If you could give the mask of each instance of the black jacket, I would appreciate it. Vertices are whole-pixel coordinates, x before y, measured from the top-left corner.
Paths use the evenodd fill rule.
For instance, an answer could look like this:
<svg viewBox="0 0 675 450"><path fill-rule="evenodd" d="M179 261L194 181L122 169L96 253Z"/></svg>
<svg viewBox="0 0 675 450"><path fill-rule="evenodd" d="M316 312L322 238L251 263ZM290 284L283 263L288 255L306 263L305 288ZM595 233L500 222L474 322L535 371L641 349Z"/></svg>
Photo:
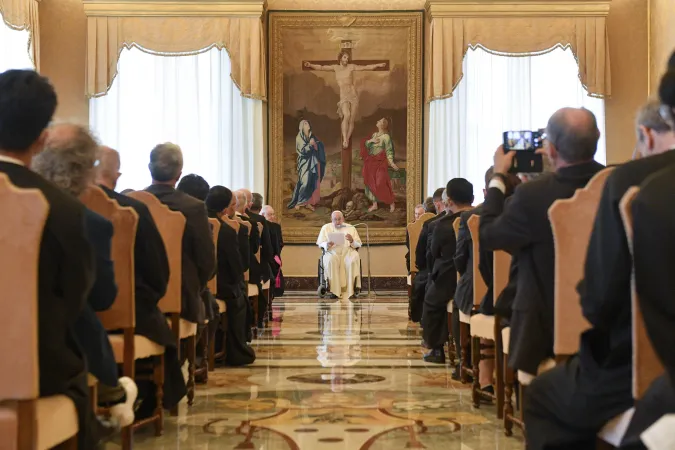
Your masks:
<svg viewBox="0 0 675 450"><path fill-rule="evenodd" d="M590 240L586 261L584 280L578 286L583 314L593 327L582 334L580 353L581 363L586 372L599 368L610 369L632 364L631 289L632 261L619 208L619 202L630 186L638 186L650 175L664 168L675 164L675 149L665 153L629 162L615 168L608 178L603 191ZM658 263L652 261L648 264L649 270L662 270ZM665 235L658 234L658 239L666 240ZM649 223L648 227L657 227L655 223ZM661 272L654 272L654 276L660 276ZM672 334L672 324L669 330Z"/></svg>
<svg viewBox="0 0 675 450"><path fill-rule="evenodd" d="M115 280L114 266L111 257L111 248L113 233L113 226L107 219L88 209L84 212L88 239L94 249L96 272L95 282L89 294L88 300L80 316L75 323L74 331L87 359L88 369L101 383L110 386L117 386L117 365L107 332L97 316L96 312L104 311L110 308L113 304L117 295L117 286Z"/></svg>
<svg viewBox="0 0 675 450"><path fill-rule="evenodd" d="M458 232L456 251L454 257L455 266L460 276L454 297L454 305L466 314L470 314L473 308L473 253L472 238L467 224L468 220L472 215L476 214L480 215L481 206L472 210L463 212L460 216L460 226Z"/></svg>
<svg viewBox="0 0 675 450"><path fill-rule="evenodd" d="M217 259L218 268L217 277L217 289L216 298L221 299L234 299L239 298L242 294L242 289L244 278L244 267L239 249L239 245L237 232L227 224L218 218L219 221L221 225L218 238ZM216 214L211 213L209 216L217 218Z"/></svg>
<svg viewBox="0 0 675 450"><path fill-rule="evenodd" d="M505 195L497 188L489 188L483 205L480 226L481 250L504 250L512 254L518 253L519 258L517 290L513 308L511 339L514 343L514 351L509 356L512 366L517 369L536 374L538 363L553 355L554 252L553 237L547 211L556 200L571 197L577 189L584 187L593 176L605 166L593 161L560 169L555 173L547 174L517 187L508 205L504 208Z"/></svg>
<svg viewBox="0 0 675 450"><path fill-rule="evenodd" d="M127 196L118 193L103 186L100 186L109 197L117 201L120 206L134 208L139 218L134 247L136 334L144 336L156 343L166 347L175 345L175 340L164 315L158 307L159 302L166 292L170 272L168 260L161 235L147 206L142 202Z"/></svg>
<svg viewBox="0 0 675 450"><path fill-rule="evenodd" d="M457 273L454 262L457 240L453 226L454 221L461 216L459 212L452 214L446 214L434 223L432 240L433 244L430 250L430 261L433 261L433 267L429 276L429 287L426 294L429 298L425 299L425 303L442 304L446 305L454 296L457 286Z"/></svg>
<svg viewBox="0 0 675 450"><path fill-rule="evenodd" d="M257 223L261 223L263 226L262 234L260 236L260 263L254 258L251 262L251 279L255 278L257 281L258 275L262 283L267 282L271 277L272 264L275 264L272 251L272 244L270 236L269 222L261 215L260 215L249 210L246 212L253 224L257 227Z"/></svg>
<svg viewBox="0 0 675 450"><path fill-rule="evenodd" d="M95 277L92 246L88 241L85 226L85 207L77 200L37 174L22 166L0 161L0 173L6 174L14 185L21 188L37 188L42 192L50 206L40 246L38 282L38 302L39 314L38 323L40 387L40 395L72 394L73 386L76 380L86 373L84 355L73 333L73 326L85 306Z"/></svg>
<svg viewBox="0 0 675 450"><path fill-rule="evenodd" d="M181 317L191 322L200 323L204 322L206 315L204 303L201 296L206 287L208 280L212 278L216 270L215 251L205 206L203 202L194 198L167 185L152 185L146 189L172 210L181 212L186 217L186 224L182 242L182 300Z"/></svg>
<svg viewBox="0 0 675 450"><path fill-rule="evenodd" d="M427 262L427 242L432 238L429 234L429 225L435 221L440 219L445 216L446 212L444 211L434 217L428 220L423 224L418 241L416 245L416 259L415 263L419 271L425 270L430 271L432 267L428 267Z"/></svg>

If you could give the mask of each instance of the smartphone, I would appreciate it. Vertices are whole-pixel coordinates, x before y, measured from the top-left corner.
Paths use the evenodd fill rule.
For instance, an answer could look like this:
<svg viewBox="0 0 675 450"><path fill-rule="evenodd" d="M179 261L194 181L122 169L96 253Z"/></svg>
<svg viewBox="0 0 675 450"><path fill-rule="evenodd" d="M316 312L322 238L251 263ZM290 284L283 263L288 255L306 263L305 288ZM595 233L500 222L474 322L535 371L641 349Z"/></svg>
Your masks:
<svg viewBox="0 0 675 450"><path fill-rule="evenodd" d="M511 150L522 151L530 151L532 152L543 147L543 134L541 130L536 131L505 131L503 134L503 143L504 151L507 152Z"/></svg>

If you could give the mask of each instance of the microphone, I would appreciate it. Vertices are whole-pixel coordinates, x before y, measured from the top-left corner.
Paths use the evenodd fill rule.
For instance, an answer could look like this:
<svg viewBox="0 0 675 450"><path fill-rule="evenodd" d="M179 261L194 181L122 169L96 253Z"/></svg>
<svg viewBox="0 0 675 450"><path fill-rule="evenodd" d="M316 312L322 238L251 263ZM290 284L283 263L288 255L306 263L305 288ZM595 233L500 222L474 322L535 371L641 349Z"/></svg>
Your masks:
<svg viewBox="0 0 675 450"><path fill-rule="evenodd" d="M372 281L371 266L371 260L369 240L369 225L366 222L355 224L351 226L355 227L365 226L366 228L367 251L368 259L368 265L367 269L368 273L368 298L371 299L373 298L373 294L371 294L371 285Z"/></svg>

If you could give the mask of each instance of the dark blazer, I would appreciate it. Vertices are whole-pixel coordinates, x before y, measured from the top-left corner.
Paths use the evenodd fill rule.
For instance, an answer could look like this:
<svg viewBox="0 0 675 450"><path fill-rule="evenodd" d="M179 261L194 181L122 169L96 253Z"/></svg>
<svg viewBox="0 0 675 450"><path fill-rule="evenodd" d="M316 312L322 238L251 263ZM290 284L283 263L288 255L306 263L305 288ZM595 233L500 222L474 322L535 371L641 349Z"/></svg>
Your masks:
<svg viewBox="0 0 675 450"><path fill-rule="evenodd" d="M475 214L480 215L481 206L460 214L460 226L458 232L456 251L454 257L455 266L460 276L455 293L454 300L456 307L466 314L470 314L473 308L473 251L471 234L468 228L467 222L470 217Z"/></svg>
<svg viewBox="0 0 675 450"><path fill-rule="evenodd" d="M636 288L641 310L647 331L656 353L663 363L670 377L671 386L675 384L675 335L672 330L675 325L675 306L670 295L663 294L675 292L675 239L671 236L675 226L675 211L672 206L672 202L675 197L675 164L647 178L632 206L634 221L634 264Z"/></svg>
<svg viewBox="0 0 675 450"><path fill-rule="evenodd" d="M427 243L430 238L429 233L429 225L435 221L440 219L445 216L446 212L444 211L434 217L428 220L423 224L422 228L416 247L416 264L419 271L427 270L430 271L432 267L428 267L427 262Z"/></svg>
<svg viewBox="0 0 675 450"><path fill-rule="evenodd" d="M111 259L111 249L113 230L111 222L93 211L86 209L85 214L86 227L88 239L94 249L96 272L95 282L89 294L87 303L74 325L74 331L87 359L88 369L101 383L110 386L117 386L117 366L107 332L98 318L95 312L105 311L112 306L117 295L117 288L113 263Z"/></svg>
<svg viewBox="0 0 675 450"><path fill-rule="evenodd" d="M245 272L250 269L250 258L253 257L250 248L250 240L246 226L240 226L238 234L238 247L241 258L243 270Z"/></svg>
<svg viewBox="0 0 675 450"><path fill-rule="evenodd" d="M14 185L21 188L37 188L42 192L50 206L49 212L42 237L40 248L38 282L38 300L39 316L38 320L40 387L40 396L63 394L71 395L77 379L86 374L84 355L73 333L72 327L84 308L95 277L92 247L87 238L85 226L85 208L80 202L37 174L22 166L0 161L0 173L6 174ZM86 386L76 386L86 392Z"/></svg>
<svg viewBox="0 0 675 450"><path fill-rule="evenodd" d="M205 206L203 202L194 198L167 185L152 185L146 189L171 209L182 213L186 219L186 225L182 243L182 304L181 317L192 322L203 323L206 316L205 306L201 296L206 287L208 280L212 278L216 270L215 251Z"/></svg>
<svg viewBox="0 0 675 450"><path fill-rule="evenodd" d="M242 258L239 252L239 244L237 232L218 218L216 214L211 213L210 216L218 219L221 225L218 236L217 259L218 268L217 277L217 290L216 297L220 299L238 299L242 294L242 284L244 280L244 272Z"/></svg>
<svg viewBox="0 0 675 450"><path fill-rule="evenodd" d="M118 193L103 186L100 186L109 197L116 200L120 206L134 208L139 218L134 247L135 269L135 294L136 334L144 336L156 343L166 347L175 345L175 340L164 315L158 307L159 302L166 292L170 272L169 265L163 241L152 216L146 205L140 201Z"/></svg>
<svg viewBox="0 0 675 450"><path fill-rule="evenodd" d="M267 221L267 224L269 228L270 237L271 241L271 255L272 259L270 265L272 272L274 278L278 273L280 268L278 264L274 259L274 256L278 256L281 257L281 253L283 246L283 239L281 226L278 224L273 222Z"/></svg>
<svg viewBox="0 0 675 450"><path fill-rule="evenodd" d="M582 369L581 373L589 373L590 377L595 369L618 369L632 363L631 288L632 261L619 208L619 202L629 187L639 185L651 175L666 167L675 165L675 149L665 153L628 162L615 168L608 178L603 191L590 240L585 267L585 277L578 286L583 314L593 327L582 334L580 353ZM660 276L663 268L652 262L648 264L649 270L654 270L654 276ZM653 230L654 238L659 238L659 245L664 245L666 235L656 234ZM653 223L648 223L649 228L657 226ZM672 353L672 346L667 350ZM629 387L630 380L626 380Z"/></svg>
<svg viewBox="0 0 675 450"><path fill-rule="evenodd" d="M261 251L259 264L255 258L251 261L251 271L253 276L259 274L262 283L267 282L271 277L271 269L273 264L276 265L274 261L274 256L272 252L272 245L270 235L270 231L269 222L261 215L248 210L247 209L247 214L254 224L261 223L263 224L263 230L260 239Z"/></svg>
<svg viewBox="0 0 675 450"><path fill-rule="evenodd" d="M482 210L480 228L481 250L504 250L512 254L519 253L519 267L516 296L514 300L511 333L514 351L509 354L510 363L514 368L535 374L539 363L553 354L554 249L552 232L548 216L548 210L555 200L571 197L578 188L583 188L594 174L605 166L593 161L560 169L555 173L547 174L517 187L508 205L504 208L505 195L497 188L489 188Z"/></svg>
<svg viewBox="0 0 675 450"><path fill-rule="evenodd" d="M448 214L433 223L433 228L432 245L430 250L433 267L430 274L429 280L435 284L438 290L441 286L447 294L446 302L451 299L455 292L457 281L457 272L454 263L454 258L456 251L457 240L453 226L455 219L459 218L461 213Z"/></svg>
<svg viewBox="0 0 675 450"><path fill-rule="evenodd" d="M261 282L260 263L257 262L256 254L261 245L261 239L262 239L257 226L257 222L250 217L248 214L238 216L243 220L250 223L252 225L250 234L248 236L248 243L249 255L248 259L249 275L249 284L260 284ZM261 250L261 262L262 260L262 248ZM246 231L245 229L239 231Z"/></svg>
<svg viewBox="0 0 675 450"><path fill-rule="evenodd" d="M407 273L410 274L410 249L409 234L406 228L406 236L405 245L407 250L405 256Z"/></svg>

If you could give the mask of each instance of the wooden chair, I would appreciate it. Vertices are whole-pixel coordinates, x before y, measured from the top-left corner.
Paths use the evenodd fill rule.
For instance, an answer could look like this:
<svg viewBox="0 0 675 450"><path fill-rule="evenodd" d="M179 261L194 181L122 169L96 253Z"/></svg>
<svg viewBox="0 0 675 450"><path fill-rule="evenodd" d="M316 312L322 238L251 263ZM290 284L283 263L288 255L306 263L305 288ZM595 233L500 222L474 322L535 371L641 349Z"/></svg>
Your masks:
<svg viewBox="0 0 675 450"><path fill-rule="evenodd" d="M583 275L588 247L604 185L613 168L607 168L597 173L584 188L578 189L571 198L558 200L552 204L548 212L554 239L555 253L554 321L554 352L557 361L563 361L578 352L580 335L590 326L583 316L578 292L576 288Z"/></svg>
<svg viewBox="0 0 675 450"><path fill-rule="evenodd" d="M174 333L180 361L181 339L187 339L188 381L187 385L188 393L188 404L192 404L194 392L195 361L197 324L179 318L182 306L182 239L186 223L185 217L179 212L170 210L167 206L163 204L153 195L144 191L135 191L127 195L146 204L156 224L164 244L169 264L170 274L166 294L160 301L158 305L161 311L165 314ZM177 406L171 411L172 415L177 415L178 410Z"/></svg>
<svg viewBox="0 0 675 450"><path fill-rule="evenodd" d="M638 400L643 396L653 381L664 373L665 369L657 355L648 336L640 308L635 283L635 275L633 270L631 285L632 331L633 349L632 386L634 399ZM618 448L634 413L633 407L613 419L605 425L598 435L599 440ZM622 198L619 207L631 254L633 253L633 221L631 205L639 193L640 189L634 186L627 191Z"/></svg>
<svg viewBox="0 0 675 450"><path fill-rule="evenodd" d="M39 397L38 328L38 267L42 235L49 211L49 205L40 191L36 189L20 189L11 184L7 176L0 173L0 204L6 212L0 224L0 288L5 295L0 295L0 306L4 313L0 315L0 328L4 332L0 344L0 354L3 360L0 388L0 447L4 449L48 449L59 445L63 448L77 449L78 418L74 403L64 395Z"/></svg>
<svg viewBox="0 0 675 450"><path fill-rule="evenodd" d="M496 391L494 395L482 391L479 383L480 365L480 360L497 359L497 343L501 343L501 330L497 331L498 325L496 317L482 314L474 314L469 317L460 312L460 327L464 329L465 339L462 343L463 353L467 350L469 335L471 340L472 363L473 367L470 373L473 377L472 396L474 407L479 407L481 397L497 401L497 417L502 419L503 409L502 367L496 363ZM478 309L482 300L487 293L487 287L481 275L479 267L480 259L480 239L479 232L480 216L472 214L467 223L472 238L474 302L474 310ZM498 262L508 263L506 270L508 281L508 265L510 265L510 257L504 256L502 251L498 256ZM492 349L496 352L492 355L481 354L481 349ZM481 344L481 339L494 342L491 344ZM461 318L468 319L469 323L463 322ZM501 290L506 284L501 285ZM500 275L502 269L500 264Z"/></svg>
<svg viewBox="0 0 675 450"><path fill-rule="evenodd" d="M416 248L421 232L423 226L425 222L436 216L431 213L424 213L414 222L407 225L409 240L410 274L407 281L408 284L411 288L409 299L408 317L410 318L411 307L410 303L412 292L412 288L416 274L418 273L419 269L416 265Z"/></svg>
<svg viewBox="0 0 675 450"><path fill-rule="evenodd" d="M154 423L156 436L162 435L163 429L163 409L162 405L164 368L164 347L143 336L135 335L135 269L134 248L139 217L133 208L120 206L116 200L109 198L101 188L92 185L81 195L80 200L90 209L112 222L114 232L112 243L111 254L115 269L115 279L118 289L117 297L110 309L96 314L107 331L121 330L123 334L110 334L109 338L117 363L122 365L124 376L139 379L136 375L135 361L154 356L157 361L152 367L152 376L148 377L156 384L157 406L153 415L122 430L122 449L131 449L134 429L149 423Z"/></svg>

